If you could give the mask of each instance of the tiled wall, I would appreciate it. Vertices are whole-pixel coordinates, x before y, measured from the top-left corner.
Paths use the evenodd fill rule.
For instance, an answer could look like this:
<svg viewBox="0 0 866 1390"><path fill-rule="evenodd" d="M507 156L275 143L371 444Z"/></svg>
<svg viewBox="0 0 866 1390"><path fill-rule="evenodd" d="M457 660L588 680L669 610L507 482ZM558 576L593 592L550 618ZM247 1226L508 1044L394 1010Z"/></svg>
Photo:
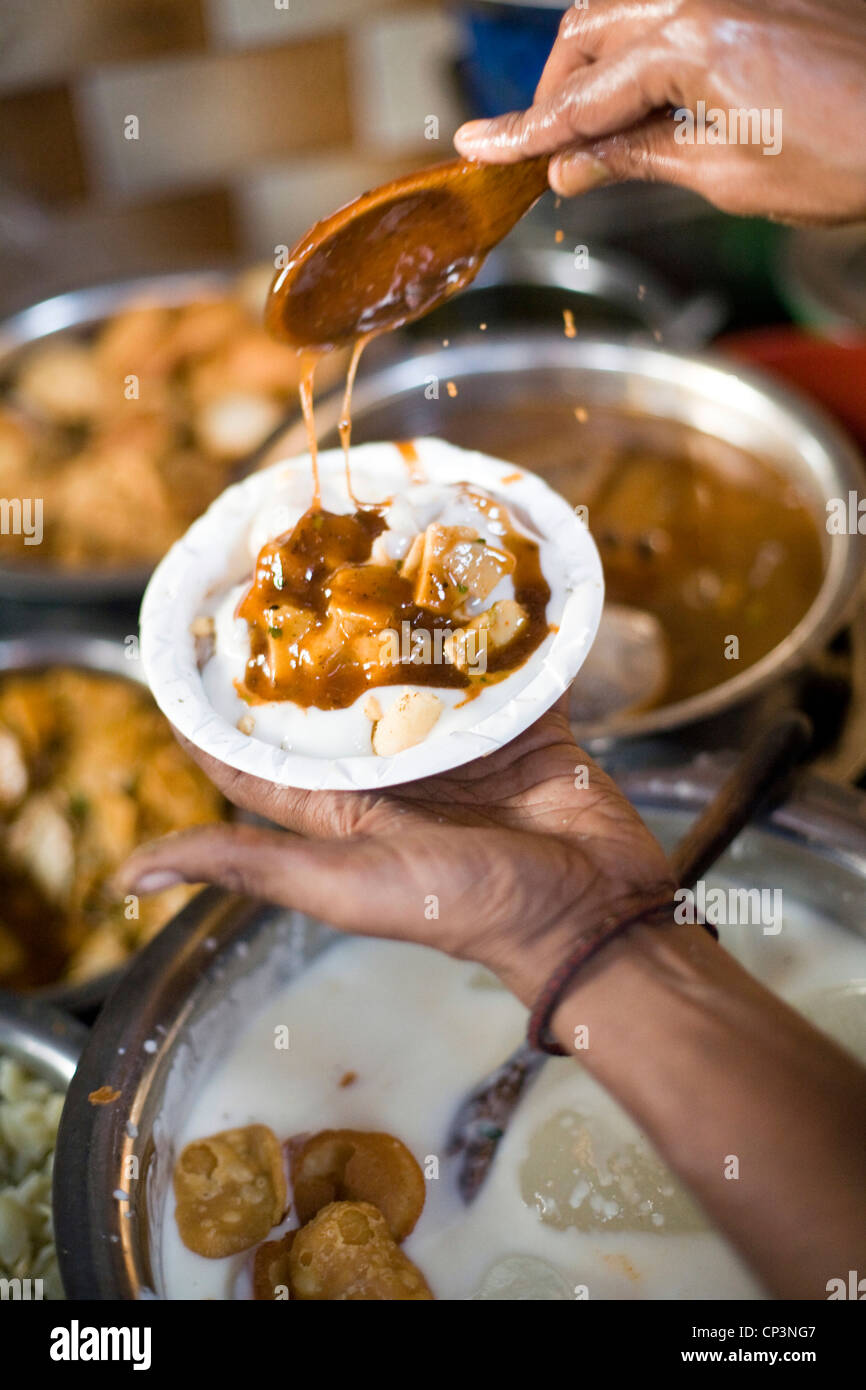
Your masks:
<svg viewBox="0 0 866 1390"><path fill-rule="evenodd" d="M462 116L452 74L460 38L447 4L418 0L3 0L0 4L0 244L0 252L18 295L33 280L46 290L115 274L233 254L263 255L300 234L310 222L369 186L413 165L449 156L451 134ZM424 137L430 115L439 118L439 141ZM62 266L54 248L65 247Z"/></svg>

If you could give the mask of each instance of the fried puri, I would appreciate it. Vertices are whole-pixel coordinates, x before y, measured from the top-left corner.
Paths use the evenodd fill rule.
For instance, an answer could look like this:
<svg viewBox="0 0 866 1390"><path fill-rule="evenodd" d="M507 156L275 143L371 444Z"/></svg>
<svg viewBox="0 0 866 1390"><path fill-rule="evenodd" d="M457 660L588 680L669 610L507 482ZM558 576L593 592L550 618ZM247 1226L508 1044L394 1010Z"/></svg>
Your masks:
<svg viewBox="0 0 866 1390"><path fill-rule="evenodd" d="M282 1218L288 1201L282 1150L278 1140L267 1126L256 1124L229 1130L189 1143L181 1153L174 1170L174 1190L177 1203L176 1218L181 1239L188 1248L207 1258L220 1258L242 1252L259 1243Z"/></svg>
<svg viewBox="0 0 866 1390"><path fill-rule="evenodd" d="M426 1193L423 1173L415 1158L402 1142L389 1134L348 1130L327 1130L314 1135L292 1154L291 1163L295 1208L300 1224L306 1226L326 1204L337 1202L370 1203L383 1214L392 1238L398 1243L403 1241L413 1229L423 1209Z"/></svg>
<svg viewBox="0 0 866 1390"><path fill-rule="evenodd" d="M290 1285L289 1255L297 1232L292 1229L276 1240L265 1242L255 1252L253 1267L253 1298L258 1301L272 1301L287 1298Z"/></svg>
<svg viewBox="0 0 866 1390"><path fill-rule="evenodd" d="M288 1254L291 1297L301 1301L414 1301L431 1300L433 1296L421 1273L393 1240L385 1216L369 1202L337 1201L326 1206L296 1234Z"/></svg>

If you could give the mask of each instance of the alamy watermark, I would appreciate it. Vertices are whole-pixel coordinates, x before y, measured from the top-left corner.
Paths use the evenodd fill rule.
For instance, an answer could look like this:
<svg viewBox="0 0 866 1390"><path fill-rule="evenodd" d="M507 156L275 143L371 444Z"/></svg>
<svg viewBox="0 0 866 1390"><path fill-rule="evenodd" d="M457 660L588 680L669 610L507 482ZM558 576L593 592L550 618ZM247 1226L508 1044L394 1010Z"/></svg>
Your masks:
<svg viewBox="0 0 866 1390"><path fill-rule="evenodd" d="M41 545L43 538L43 498L0 498L0 535L15 535L24 536L24 545Z"/></svg>
<svg viewBox="0 0 866 1390"><path fill-rule="evenodd" d="M708 106L704 100L699 100L694 111L688 108L678 108L674 113L675 130L674 137L676 143L694 145L760 145L763 155L777 156L782 150L782 110L778 108L724 108Z"/></svg>
<svg viewBox="0 0 866 1390"><path fill-rule="evenodd" d="M675 906L674 919L679 924L710 924L715 926L744 925L761 925L764 935L779 935L783 925L783 894L781 889L736 888L709 887L700 879L693 888L679 888L674 895Z"/></svg>
<svg viewBox="0 0 866 1390"><path fill-rule="evenodd" d="M442 629L430 630L413 627L405 619L401 624L399 633L393 628L384 629L380 634L380 664L401 665L410 664L430 666L435 665L456 664L473 674L484 674L487 670L487 630L468 628L453 631Z"/></svg>

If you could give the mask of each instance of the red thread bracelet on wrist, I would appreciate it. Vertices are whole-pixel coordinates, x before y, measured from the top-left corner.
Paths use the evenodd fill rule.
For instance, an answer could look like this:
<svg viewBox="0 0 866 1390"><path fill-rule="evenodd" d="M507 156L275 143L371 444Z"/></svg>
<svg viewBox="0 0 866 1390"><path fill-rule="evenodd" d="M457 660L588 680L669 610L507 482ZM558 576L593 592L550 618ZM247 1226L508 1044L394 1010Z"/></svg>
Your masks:
<svg viewBox="0 0 866 1390"><path fill-rule="evenodd" d="M550 1022L565 990L581 967L607 944L638 923L659 924L672 922L675 904L673 898L648 904L619 918L605 919L599 926L585 934L578 944L551 976L542 990L531 1012L527 1030L527 1041L532 1048L556 1056L569 1055L549 1032ZM711 923L702 923L715 940L719 933Z"/></svg>

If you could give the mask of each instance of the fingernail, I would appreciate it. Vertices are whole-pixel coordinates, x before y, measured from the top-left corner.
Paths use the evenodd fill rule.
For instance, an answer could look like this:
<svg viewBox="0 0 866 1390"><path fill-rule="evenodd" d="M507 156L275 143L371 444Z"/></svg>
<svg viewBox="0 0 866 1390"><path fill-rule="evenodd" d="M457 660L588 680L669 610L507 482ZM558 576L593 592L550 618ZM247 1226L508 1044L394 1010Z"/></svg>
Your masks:
<svg viewBox="0 0 866 1390"><path fill-rule="evenodd" d="M489 134L492 122L488 120L483 119L467 122L458 129L455 135L455 140L464 143L474 143L483 141Z"/></svg>
<svg viewBox="0 0 866 1390"><path fill-rule="evenodd" d="M549 176L551 184L556 191L560 179L567 179L569 196L578 191L574 186L575 179L581 179L587 189L609 183L611 179L611 172L604 162L587 151L555 156L551 161L549 168Z"/></svg>
<svg viewBox="0 0 866 1390"><path fill-rule="evenodd" d="M175 871L171 870L152 870L144 873L129 886L129 892L146 895L164 890L184 882L183 876Z"/></svg>

